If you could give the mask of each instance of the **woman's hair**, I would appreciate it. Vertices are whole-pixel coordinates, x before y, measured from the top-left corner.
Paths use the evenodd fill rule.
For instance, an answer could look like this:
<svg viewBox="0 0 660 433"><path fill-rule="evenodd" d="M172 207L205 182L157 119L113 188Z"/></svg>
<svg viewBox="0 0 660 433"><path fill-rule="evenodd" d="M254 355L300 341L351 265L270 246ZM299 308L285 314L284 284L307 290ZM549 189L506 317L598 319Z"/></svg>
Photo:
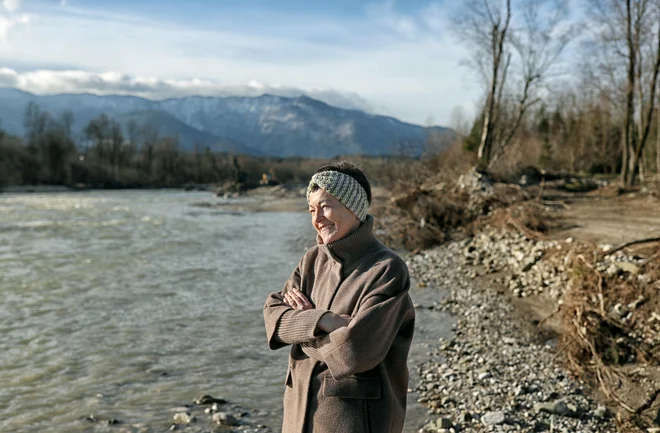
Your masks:
<svg viewBox="0 0 660 433"><path fill-rule="evenodd" d="M325 165L316 170L315 174L328 171L336 171L350 176L360 184L366 192L368 203L371 204L372 197L370 184L366 176L363 171L348 161L343 160L331 164ZM311 192L315 192L319 187L316 185L312 188Z"/></svg>

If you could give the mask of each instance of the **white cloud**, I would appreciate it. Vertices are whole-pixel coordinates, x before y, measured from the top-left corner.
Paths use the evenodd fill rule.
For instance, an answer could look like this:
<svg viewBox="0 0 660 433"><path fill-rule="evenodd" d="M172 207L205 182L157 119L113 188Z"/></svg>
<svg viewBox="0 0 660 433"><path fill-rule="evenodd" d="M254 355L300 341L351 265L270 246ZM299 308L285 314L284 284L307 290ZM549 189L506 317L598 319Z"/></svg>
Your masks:
<svg viewBox="0 0 660 433"><path fill-rule="evenodd" d="M24 14L17 16L13 16L7 17L0 15L0 45L4 45L8 43L9 39L9 35L12 30L19 26L24 26L29 24L30 20L30 16L26 14Z"/></svg>
<svg viewBox="0 0 660 433"><path fill-rule="evenodd" d="M265 94L270 94L289 97L308 96L342 108L357 109L369 112L373 109L366 100L355 94L338 92L331 89L315 89L305 90L277 85L270 85L255 81L242 85L224 85L216 81L199 79L175 80L164 80L153 77L139 77L115 72L95 73L71 70L65 71L41 70L21 73L9 68L0 68L0 87L11 87L37 94L78 93L91 93L101 95L133 95L155 100L193 95L210 96L259 96Z"/></svg>
<svg viewBox="0 0 660 433"><path fill-rule="evenodd" d="M10 12L13 12L19 9L21 5L21 0L2 0L2 8Z"/></svg>
<svg viewBox="0 0 660 433"><path fill-rule="evenodd" d="M190 94L256 94L260 92L294 96L303 93L335 105L362 108L374 107L375 112L392 115L406 121L424 123L430 117L440 124L448 123L454 106L462 106L469 113L474 113L474 103L480 94L480 88L466 70L459 66L463 54L456 42L448 37L442 7L433 5L417 14L400 14L387 4L369 10L365 18L340 21L316 16L252 16L241 19L221 17L206 27L202 24L186 25L81 9L72 6L41 9L29 31L12 38L11 45L0 47L1 66L21 65L21 70L33 68L33 72L16 74L25 90L37 92L122 92L157 98ZM105 75L104 71L120 71L115 75Z"/></svg>
<svg viewBox="0 0 660 433"><path fill-rule="evenodd" d="M2 0L0 11L0 47L8 43L9 35L11 31L20 26L25 26L29 24L30 18L28 14L21 14L19 15L15 13L21 7L21 0Z"/></svg>

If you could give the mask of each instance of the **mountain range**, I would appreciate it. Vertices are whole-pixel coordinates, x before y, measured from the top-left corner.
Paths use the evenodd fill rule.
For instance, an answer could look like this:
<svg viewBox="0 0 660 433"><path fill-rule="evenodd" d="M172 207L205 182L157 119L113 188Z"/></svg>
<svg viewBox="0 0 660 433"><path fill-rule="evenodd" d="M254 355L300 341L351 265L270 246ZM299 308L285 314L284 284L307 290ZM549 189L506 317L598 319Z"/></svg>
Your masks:
<svg viewBox="0 0 660 433"><path fill-rule="evenodd" d="M162 135L178 136L182 150L191 150L200 145L207 146L216 151L283 157L295 156L325 158L341 155L383 155L404 153L418 156L424 149L430 132L439 141L434 148L447 146L455 134L451 129L440 127L427 128L403 122L391 117L370 114L362 111L338 108L305 96L291 98L271 95L252 97L212 97L194 96L156 101L133 96L102 96L87 94L37 95L11 88L0 88L0 126L10 134L24 135L23 118L26 105L34 101L42 109L56 116L67 110L72 112L74 118L73 131L80 131L94 118L104 113L121 123L126 128L131 121L151 125Z"/></svg>

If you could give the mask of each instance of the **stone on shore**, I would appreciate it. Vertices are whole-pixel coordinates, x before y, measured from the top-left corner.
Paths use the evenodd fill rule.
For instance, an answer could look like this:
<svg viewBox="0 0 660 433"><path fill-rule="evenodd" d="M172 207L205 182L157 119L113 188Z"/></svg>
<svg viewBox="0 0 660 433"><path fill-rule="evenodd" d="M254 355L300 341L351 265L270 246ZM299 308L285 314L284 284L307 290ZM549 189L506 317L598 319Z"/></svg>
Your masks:
<svg viewBox="0 0 660 433"><path fill-rule="evenodd" d="M501 411L491 411L483 415L481 419L482 423L486 426L490 426L502 424L506 422L506 414Z"/></svg>
<svg viewBox="0 0 660 433"><path fill-rule="evenodd" d="M553 302L562 296L570 271L566 264L544 261L542 257L554 258L554 254L545 254L548 248L557 248L560 242L550 241L536 242L516 234L494 232L487 235L479 234L466 241L449 243L409 257L407 263L414 280L426 286L425 290L441 289L441 300L429 314L439 311L451 313L455 318L452 336L441 340L429 351L427 361L418 365L415 389L418 401L427 408L430 415L451 417L454 426L446 430L433 421L424 426L423 431L434 432L453 429L461 432L484 431L543 431L553 429L558 432L607 433L617 431L612 417L580 416L558 416L550 411L568 415L588 413L598 406L584 391L584 383L573 380L557 359L554 342L540 340L538 330L519 314L509 297L483 279L471 279L468 275L474 265L488 265L492 270L513 272L510 281L503 276L493 277L502 285L518 289L521 296L530 296L542 292ZM561 400L563 404L537 412L534 408L536 403ZM531 268L524 271L533 260Z"/></svg>
<svg viewBox="0 0 660 433"><path fill-rule="evenodd" d="M225 404L228 402L223 398L216 398L212 396L208 395L204 395L195 400L195 404L200 405L221 404Z"/></svg>
<svg viewBox="0 0 660 433"><path fill-rule="evenodd" d="M196 418L189 413L185 412L180 412L173 415L173 421L177 424L188 424L192 423L196 421Z"/></svg>
<svg viewBox="0 0 660 433"><path fill-rule="evenodd" d="M563 416L576 416L578 413L577 406L570 404L568 404L562 400L558 400L550 402L539 402L534 405L534 410L537 412L544 412L556 415Z"/></svg>
<svg viewBox="0 0 660 433"><path fill-rule="evenodd" d="M239 425L237 418L232 415L225 412L218 412L214 414L213 415L212 420L218 424L230 426L235 426Z"/></svg>

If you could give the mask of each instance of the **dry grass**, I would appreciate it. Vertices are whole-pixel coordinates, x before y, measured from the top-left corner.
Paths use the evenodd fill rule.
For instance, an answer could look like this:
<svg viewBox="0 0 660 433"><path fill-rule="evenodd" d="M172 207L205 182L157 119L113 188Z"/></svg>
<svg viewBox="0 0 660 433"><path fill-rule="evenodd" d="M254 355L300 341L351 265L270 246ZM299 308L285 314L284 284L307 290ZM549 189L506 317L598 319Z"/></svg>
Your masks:
<svg viewBox="0 0 660 433"><path fill-rule="evenodd" d="M467 172L475 165L474 154L463 151L459 143L437 156L417 162L415 166L408 168L416 174L392 186L392 199L378 210L379 223L382 227L379 236L392 247L417 250L448 241L454 234L473 233L487 225L513 228L535 239L556 226L552 209L538 201L531 200L530 194L517 185L505 183L495 183L485 192L472 191L458 184L459 176Z"/></svg>

